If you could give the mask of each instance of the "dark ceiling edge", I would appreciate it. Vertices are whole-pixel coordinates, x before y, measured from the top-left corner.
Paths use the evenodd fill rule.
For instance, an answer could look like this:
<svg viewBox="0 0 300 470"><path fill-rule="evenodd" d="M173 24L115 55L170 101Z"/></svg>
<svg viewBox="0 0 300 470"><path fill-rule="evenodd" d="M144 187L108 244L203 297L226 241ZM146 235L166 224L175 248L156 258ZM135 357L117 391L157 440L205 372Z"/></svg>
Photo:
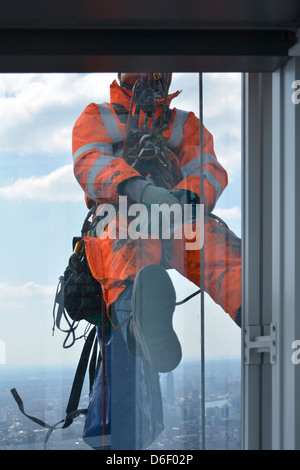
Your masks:
<svg viewBox="0 0 300 470"><path fill-rule="evenodd" d="M155 29L172 29L181 30L185 29L206 30L276 30L283 30L296 31L300 26L300 18L293 21L289 21L278 23L266 22L262 23L256 22L217 22L181 21L171 21L166 18L158 21L144 20L139 21L135 20L125 22L122 20L92 20L89 22L86 21L83 23L71 20L62 22L58 21L31 20L18 22L2 22L0 21L0 30L14 29L35 30L60 29L67 30L77 29L84 30L92 29L105 30Z"/></svg>
<svg viewBox="0 0 300 470"><path fill-rule="evenodd" d="M228 30L251 29L255 30L262 29L282 30L283 29L295 31L300 27L300 16L283 21L270 21L266 20L262 21L212 21L190 20L183 21L181 20L170 20L170 18L150 19L113 19L109 18L105 19L101 18L85 20L66 18L48 18L30 17L30 14L21 16L16 12L15 16L9 20L5 20L0 17L0 29L67 29L121 29L179 29Z"/></svg>
<svg viewBox="0 0 300 470"><path fill-rule="evenodd" d="M220 31L204 30L170 30L162 29L153 31L149 30L110 30L106 31L97 29L83 30L22 30L0 30L0 55L42 55L101 55L105 56L124 55L188 55L232 55L259 56L263 55L270 56L288 56L288 50L296 43L296 33L284 30L277 31L271 30L261 30L257 31L249 30L224 30Z"/></svg>
<svg viewBox="0 0 300 470"><path fill-rule="evenodd" d="M229 72L236 73L251 72L255 73L262 72L273 72L277 69L285 65L290 58L286 56L262 56L258 57L252 56L200 56L196 55L186 56L137 56L79 56L75 55L71 56L34 56L30 55L14 56L0 56L0 73L109 73L116 73L123 69L129 72L146 71L148 72L160 70L163 72L212 73L222 73Z"/></svg>
<svg viewBox="0 0 300 470"><path fill-rule="evenodd" d="M68 27L64 24L61 28L53 26L46 28L37 27L33 28L0 27L0 73L44 72L53 72L108 72L122 70L130 71L145 70L177 71L200 72L218 71L231 72L271 72L285 64L290 58L287 51L296 43L296 29L278 28L257 29L245 28L204 29L184 28L182 24L178 30L170 25L162 27L160 22L160 28L143 28L115 27L103 28L85 25L83 29L75 25Z"/></svg>

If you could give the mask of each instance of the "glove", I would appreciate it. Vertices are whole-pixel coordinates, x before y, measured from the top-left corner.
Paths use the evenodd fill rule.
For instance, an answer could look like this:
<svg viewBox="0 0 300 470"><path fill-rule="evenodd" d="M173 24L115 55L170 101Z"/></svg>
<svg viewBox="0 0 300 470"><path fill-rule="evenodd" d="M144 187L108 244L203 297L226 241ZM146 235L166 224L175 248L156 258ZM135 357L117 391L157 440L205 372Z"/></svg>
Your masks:
<svg viewBox="0 0 300 470"><path fill-rule="evenodd" d="M151 229L151 237L170 240L173 235L175 225L175 218L178 224L178 215L171 218L168 216L165 221L164 215L159 209L151 204L158 205L166 204L170 207L175 205L180 207L178 199L168 190L164 188L158 187L148 184L143 191L141 195L141 201L147 208L151 210L151 215L148 221L148 228ZM179 217L181 224L182 217L180 209Z"/></svg>
<svg viewBox="0 0 300 470"><path fill-rule="evenodd" d="M181 205L182 206L185 204L200 204L200 198L194 193L188 190L184 190L180 189L181 190L172 190L171 192L174 197L176 197Z"/></svg>
<svg viewBox="0 0 300 470"><path fill-rule="evenodd" d="M166 204L170 206L174 204L179 204L179 203L178 199L171 194L171 192L164 188L154 186L150 184L148 184L143 191L141 195L141 202L147 205L152 204Z"/></svg>
<svg viewBox="0 0 300 470"><path fill-rule="evenodd" d="M127 196L131 202L141 202L141 195L145 188L145 187L149 185L149 182L148 182L143 179L138 177L134 177L127 180L122 183L118 186L118 190L119 194Z"/></svg>

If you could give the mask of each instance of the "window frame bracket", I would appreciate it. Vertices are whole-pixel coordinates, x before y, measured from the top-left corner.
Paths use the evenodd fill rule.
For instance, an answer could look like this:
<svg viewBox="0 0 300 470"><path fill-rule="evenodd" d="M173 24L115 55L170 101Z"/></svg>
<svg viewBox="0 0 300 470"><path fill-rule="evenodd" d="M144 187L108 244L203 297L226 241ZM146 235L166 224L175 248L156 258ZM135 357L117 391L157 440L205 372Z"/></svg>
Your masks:
<svg viewBox="0 0 300 470"><path fill-rule="evenodd" d="M269 325L247 325L244 329L244 361L245 365L253 365L261 363L262 355L264 355L264 363L268 363L274 365L277 361L277 330L276 325L273 323Z"/></svg>

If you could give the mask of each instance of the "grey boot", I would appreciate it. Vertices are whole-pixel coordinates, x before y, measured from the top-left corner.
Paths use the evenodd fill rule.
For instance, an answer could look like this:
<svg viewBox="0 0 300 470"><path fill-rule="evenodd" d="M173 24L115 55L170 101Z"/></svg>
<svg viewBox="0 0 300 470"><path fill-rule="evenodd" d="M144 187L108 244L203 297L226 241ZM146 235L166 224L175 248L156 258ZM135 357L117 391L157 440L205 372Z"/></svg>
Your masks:
<svg viewBox="0 0 300 470"><path fill-rule="evenodd" d="M146 358L158 372L167 372L175 369L180 362L182 357L181 345L173 328L172 322L173 314L175 309L176 295L171 279L165 269L159 265L148 265L140 270L137 275L133 286L132 301L132 317L129 327L131 333L136 340Z"/></svg>

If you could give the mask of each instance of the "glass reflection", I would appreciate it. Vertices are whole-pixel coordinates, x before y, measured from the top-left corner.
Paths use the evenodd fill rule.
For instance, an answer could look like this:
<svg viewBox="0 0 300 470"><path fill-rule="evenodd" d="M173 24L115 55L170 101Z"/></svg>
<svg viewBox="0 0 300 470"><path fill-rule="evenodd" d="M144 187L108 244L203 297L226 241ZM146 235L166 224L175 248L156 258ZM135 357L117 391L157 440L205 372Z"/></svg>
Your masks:
<svg viewBox="0 0 300 470"><path fill-rule="evenodd" d="M60 420L64 406L50 410L47 398L54 402L52 369L54 365L61 371L64 361L75 364L83 343L77 340L72 348L61 350L61 332L56 331L54 340L45 348L45 341L37 341L37 332L42 331L42 338L48 337L51 320L40 320L51 311L57 277L65 271L74 234L78 235L68 267L72 282L80 282L80 295L86 299L79 309L68 289L62 291L65 311L77 327L76 334L84 337L96 327L95 343L100 348L99 365L91 394L86 383L81 398L82 408L88 407L88 414L75 420L69 429L54 432L47 444L52 448L73 447L72 439L62 438L75 429L82 448L129 449L192 449L205 448L238 448L240 440L239 362L240 282L241 259L240 248L240 198L239 75L204 74L203 125L199 121L199 84L197 74L169 74L165 73L125 74L113 74L20 76L16 82L9 76L3 76L3 103L8 114L5 124L6 134L11 136L17 123L9 119L9 104L15 103L15 111L22 104L27 111L27 122L20 111L19 119L30 131L21 139L22 145L3 139L2 178L0 191L2 215L10 222L12 212L22 223L23 235L30 245L37 239L30 264L28 253L16 248L21 270L17 273L8 266L17 244L13 233L8 244L7 233L3 234L7 249L4 259L5 276L2 281L4 314L3 342L6 360L14 363L43 364L45 379L41 393L43 406L30 414L45 414L45 420L52 423ZM31 346L22 354L24 338L12 339L10 313L15 306L3 296L5 289L26 299L17 309L18 320L26 318L24 328ZM14 441L16 426L7 420L3 411L4 434L2 446L22 448L22 441ZM205 343L205 397L201 397L201 341ZM200 336L201 286L205 293L205 338ZM41 443L31 429L25 448L37 448ZM38 90L41 99L34 109L25 100ZM74 179L70 163L69 145L72 133ZM52 138L45 147L44 138L52 124ZM203 404L205 411L205 440L201 429ZM14 154L13 165L8 163L5 153ZM21 395L30 411L30 397ZM82 227L87 211L91 210L86 225ZM15 343L13 357L7 350ZM13 423L20 421L15 409ZM61 116L52 122L50 113ZM51 93L55 82L56 102ZM201 252L204 276L201 281ZM34 302L27 300L36 292ZM33 223L37 231L32 238ZM60 380L62 375L53 373Z"/></svg>

